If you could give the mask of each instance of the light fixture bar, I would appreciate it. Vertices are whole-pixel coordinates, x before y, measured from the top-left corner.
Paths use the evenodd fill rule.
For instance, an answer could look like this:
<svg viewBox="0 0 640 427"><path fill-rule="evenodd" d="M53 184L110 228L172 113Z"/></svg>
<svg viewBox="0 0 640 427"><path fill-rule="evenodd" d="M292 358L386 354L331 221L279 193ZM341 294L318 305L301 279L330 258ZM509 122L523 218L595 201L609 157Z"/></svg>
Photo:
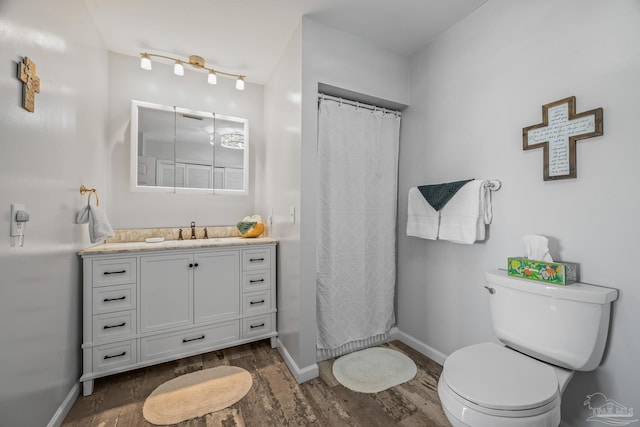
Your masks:
<svg viewBox="0 0 640 427"><path fill-rule="evenodd" d="M237 79L236 80L236 89L240 90L244 90L244 85L246 76L238 74L229 73L217 70L213 68L206 67L205 61L202 57L195 55L190 55L188 61L164 55L144 52L140 54L141 56L141 68L147 70L152 70L151 57L166 59L174 62L174 73L180 76L184 74L184 64L188 64L197 69L208 71L208 76L207 80L209 84L215 85L217 82L217 76L220 75Z"/></svg>

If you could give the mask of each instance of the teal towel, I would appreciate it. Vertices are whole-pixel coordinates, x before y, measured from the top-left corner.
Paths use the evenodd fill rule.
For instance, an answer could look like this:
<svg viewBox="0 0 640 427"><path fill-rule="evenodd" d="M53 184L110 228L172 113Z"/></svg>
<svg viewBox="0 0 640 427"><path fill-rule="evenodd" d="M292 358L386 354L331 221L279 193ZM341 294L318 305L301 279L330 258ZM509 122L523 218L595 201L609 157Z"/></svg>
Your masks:
<svg viewBox="0 0 640 427"><path fill-rule="evenodd" d="M440 184L417 186L419 190L427 202L437 211L443 208L452 197L467 183L474 179L470 179Z"/></svg>

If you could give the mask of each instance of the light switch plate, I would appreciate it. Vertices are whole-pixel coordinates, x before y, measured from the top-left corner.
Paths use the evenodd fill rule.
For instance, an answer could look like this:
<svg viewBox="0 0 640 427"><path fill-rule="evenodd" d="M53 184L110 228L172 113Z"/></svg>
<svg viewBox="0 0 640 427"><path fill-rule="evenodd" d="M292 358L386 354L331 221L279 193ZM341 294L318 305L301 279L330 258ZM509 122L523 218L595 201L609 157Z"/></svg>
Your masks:
<svg viewBox="0 0 640 427"><path fill-rule="evenodd" d="M294 225L295 223L295 206L290 206L289 215L289 220L291 225Z"/></svg>

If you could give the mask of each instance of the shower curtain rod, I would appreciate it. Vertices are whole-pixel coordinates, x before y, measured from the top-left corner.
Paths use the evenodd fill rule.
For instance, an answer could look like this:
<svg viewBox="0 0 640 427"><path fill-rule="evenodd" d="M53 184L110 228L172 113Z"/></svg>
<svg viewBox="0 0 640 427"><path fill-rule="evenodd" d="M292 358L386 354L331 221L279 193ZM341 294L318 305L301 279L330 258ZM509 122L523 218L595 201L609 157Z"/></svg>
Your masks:
<svg viewBox="0 0 640 427"><path fill-rule="evenodd" d="M386 108L351 100L324 94L320 93L319 92L318 97L319 101L326 100L337 102L341 104L346 104L354 106L357 108L362 108L374 111L379 111L390 114L394 114L398 117L402 116L400 111L395 110L391 110Z"/></svg>

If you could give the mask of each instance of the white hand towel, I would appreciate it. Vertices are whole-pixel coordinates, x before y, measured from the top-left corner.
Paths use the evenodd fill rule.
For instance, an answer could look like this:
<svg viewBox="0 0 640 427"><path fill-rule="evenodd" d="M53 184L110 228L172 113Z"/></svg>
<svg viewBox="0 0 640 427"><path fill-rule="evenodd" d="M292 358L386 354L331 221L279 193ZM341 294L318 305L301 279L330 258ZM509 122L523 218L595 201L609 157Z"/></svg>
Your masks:
<svg viewBox="0 0 640 427"><path fill-rule="evenodd" d="M93 243L101 242L105 240L109 237L113 237L114 233L108 219L105 211L101 208L97 206L91 206L87 205L79 211L76 217L76 223L79 224L88 223L90 241Z"/></svg>
<svg viewBox="0 0 640 427"><path fill-rule="evenodd" d="M441 215L439 231L439 239L452 241L458 243L471 244L485 239L485 224L490 224L492 219L490 192L487 180L481 180L477 179L469 182L462 187L441 210Z"/></svg>
<svg viewBox="0 0 640 427"><path fill-rule="evenodd" d="M408 200L408 208L407 235L434 240L438 239L438 230L440 214L427 202L422 194L416 186L409 189Z"/></svg>

